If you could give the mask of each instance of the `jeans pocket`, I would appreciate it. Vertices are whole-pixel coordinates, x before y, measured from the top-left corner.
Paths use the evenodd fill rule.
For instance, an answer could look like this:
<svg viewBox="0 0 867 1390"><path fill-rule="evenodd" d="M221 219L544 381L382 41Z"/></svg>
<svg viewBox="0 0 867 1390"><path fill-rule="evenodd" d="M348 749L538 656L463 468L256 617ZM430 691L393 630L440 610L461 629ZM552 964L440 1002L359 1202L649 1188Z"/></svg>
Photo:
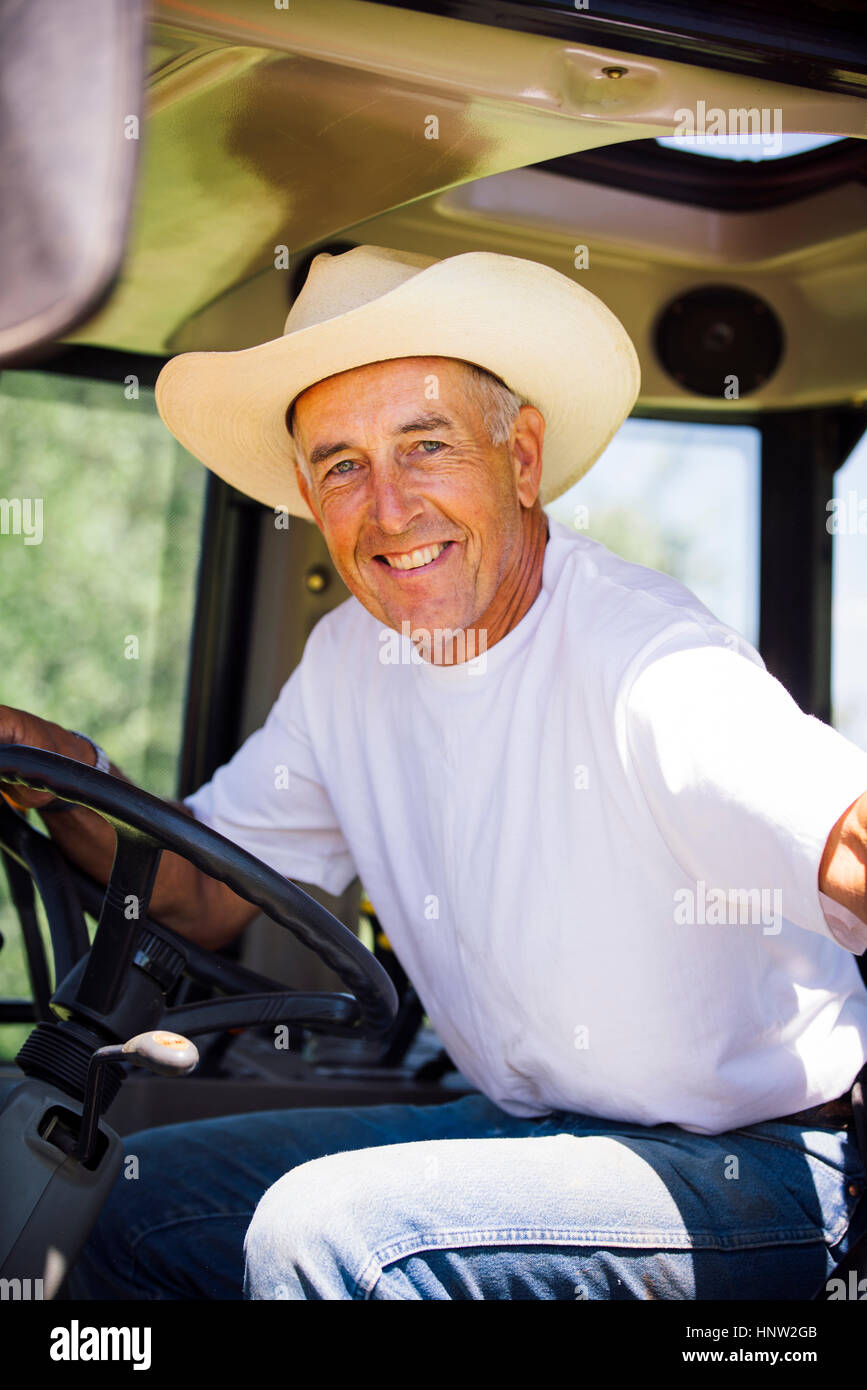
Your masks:
<svg viewBox="0 0 867 1390"><path fill-rule="evenodd" d="M779 1181L800 1205L806 1217L822 1231L824 1240L830 1245L837 1245L846 1234L867 1188L867 1173L854 1135L849 1128L804 1127L768 1122L739 1132L764 1148Z"/></svg>

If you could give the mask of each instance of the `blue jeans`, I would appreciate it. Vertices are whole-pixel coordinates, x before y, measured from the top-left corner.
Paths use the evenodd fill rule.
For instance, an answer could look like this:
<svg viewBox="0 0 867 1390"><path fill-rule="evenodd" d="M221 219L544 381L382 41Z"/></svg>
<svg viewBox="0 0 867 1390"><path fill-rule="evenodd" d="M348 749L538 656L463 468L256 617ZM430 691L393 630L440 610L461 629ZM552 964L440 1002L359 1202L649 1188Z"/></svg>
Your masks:
<svg viewBox="0 0 867 1390"><path fill-rule="evenodd" d="M771 1121L709 1138L667 1124L650 1128L559 1111L538 1119L513 1118L478 1093L438 1106L387 1105L352 1109L304 1109L241 1115L161 1128L127 1137L125 1153L138 1159L138 1177L121 1176L70 1278L70 1297L100 1299L592 1299L810 1299L865 1222L863 1164L846 1129L800 1128Z"/></svg>

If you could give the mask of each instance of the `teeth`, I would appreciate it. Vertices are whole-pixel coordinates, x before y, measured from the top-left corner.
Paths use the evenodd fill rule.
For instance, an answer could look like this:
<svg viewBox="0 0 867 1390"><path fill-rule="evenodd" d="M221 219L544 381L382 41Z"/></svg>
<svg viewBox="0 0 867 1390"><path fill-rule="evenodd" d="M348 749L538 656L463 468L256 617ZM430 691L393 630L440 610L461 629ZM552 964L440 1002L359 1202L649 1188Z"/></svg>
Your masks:
<svg viewBox="0 0 867 1390"><path fill-rule="evenodd" d="M447 543L442 543L415 550L407 554L391 556L387 555L383 557L390 567L405 570L409 570L421 567L428 564L440 554Z"/></svg>

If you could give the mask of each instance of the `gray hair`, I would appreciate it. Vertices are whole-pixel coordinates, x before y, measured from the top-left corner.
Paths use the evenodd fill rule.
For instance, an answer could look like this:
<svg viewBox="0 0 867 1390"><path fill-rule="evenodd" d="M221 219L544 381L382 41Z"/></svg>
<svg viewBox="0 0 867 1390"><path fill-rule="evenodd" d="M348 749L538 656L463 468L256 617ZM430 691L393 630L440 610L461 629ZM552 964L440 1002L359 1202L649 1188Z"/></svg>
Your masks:
<svg viewBox="0 0 867 1390"><path fill-rule="evenodd" d="M512 423L522 406L530 403L526 398L515 393L495 374L473 363L465 362L463 366L467 369L467 393L478 407L492 443L496 445L505 443L509 437Z"/></svg>
<svg viewBox="0 0 867 1390"><path fill-rule="evenodd" d="M528 399L512 391L498 376L477 364L459 359L455 359L465 371L466 390L469 397L478 408L491 442L495 445L504 444L509 438L512 423L523 405L531 403ZM297 396L286 410L286 423L287 429L295 444L299 465L309 485L311 480L306 460L294 434L294 419Z"/></svg>

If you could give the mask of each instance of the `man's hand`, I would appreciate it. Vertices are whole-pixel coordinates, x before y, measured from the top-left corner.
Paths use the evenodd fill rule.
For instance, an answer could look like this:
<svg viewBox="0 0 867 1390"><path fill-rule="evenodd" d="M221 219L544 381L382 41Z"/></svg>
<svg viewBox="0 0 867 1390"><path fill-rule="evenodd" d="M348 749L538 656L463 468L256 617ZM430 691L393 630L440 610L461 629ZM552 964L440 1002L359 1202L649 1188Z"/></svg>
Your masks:
<svg viewBox="0 0 867 1390"><path fill-rule="evenodd" d="M92 747L86 740L57 724L16 708L0 705L0 744L19 744L43 749L93 766L95 761ZM21 785L0 782L0 791L22 809L38 809L47 805L54 799L54 793L36 791Z"/></svg>
<svg viewBox="0 0 867 1390"><path fill-rule="evenodd" d="M155 919L198 944L215 950L227 944L245 928L258 910L232 892L226 885L199 871L196 867L171 851L163 851L149 907ZM114 859L115 835L105 818L81 806L59 815L46 810L44 821L51 835L66 857L103 885L107 883ZM0 744L20 744L44 749L94 766L95 758L89 742L59 725L18 709L0 705ZM22 785L0 782L0 792L23 810L46 808L54 799L54 793L34 791ZM182 803L169 803L190 817L190 809ZM113 763L110 774L128 781Z"/></svg>
<svg viewBox="0 0 867 1390"><path fill-rule="evenodd" d="M819 877L820 890L853 913L860 921L867 925L867 790L838 820L828 837L820 866Z"/></svg>

